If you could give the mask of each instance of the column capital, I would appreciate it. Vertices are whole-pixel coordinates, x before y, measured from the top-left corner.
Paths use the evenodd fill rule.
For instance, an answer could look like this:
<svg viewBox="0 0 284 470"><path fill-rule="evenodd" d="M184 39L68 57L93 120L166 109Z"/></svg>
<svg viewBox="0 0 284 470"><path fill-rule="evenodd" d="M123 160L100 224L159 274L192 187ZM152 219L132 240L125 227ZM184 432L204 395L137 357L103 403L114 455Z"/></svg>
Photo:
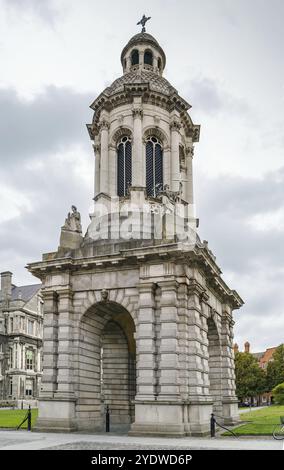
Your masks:
<svg viewBox="0 0 284 470"><path fill-rule="evenodd" d="M154 292L156 290L157 286L157 284L153 282L149 281L143 281L137 284L137 290L138 288L140 292Z"/></svg>
<svg viewBox="0 0 284 470"><path fill-rule="evenodd" d="M143 116L143 109L140 107L136 107L132 109L132 112L133 118L140 118L140 120Z"/></svg>
<svg viewBox="0 0 284 470"><path fill-rule="evenodd" d="M98 125L100 130L109 130L110 126L110 122L109 124L108 120L104 119L102 119L99 123Z"/></svg>
<svg viewBox="0 0 284 470"><path fill-rule="evenodd" d="M101 146L100 144L93 144L93 148L96 155L99 155L100 154Z"/></svg>
<svg viewBox="0 0 284 470"><path fill-rule="evenodd" d="M179 119L175 118L173 119L172 119L170 123L170 127L171 131L175 131L179 132L180 128L181 128L181 124Z"/></svg>
<svg viewBox="0 0 284 470"><path fill-rule="evenodd" d="M191 159L194 155L194 147L192 146L186 146L185 148L185 152L187 157L191 157Z"/></svg>
<svg viewBox="0 0 284 470"><path fill-rule="evenodd" d="M44 301L56 301L58 299L58 295L56 291L52 290L50 290L42 289L42 296Z"/></svg>
<svg viewBox="0 0 284 470"><path fill-rule="evenodd" d="M66 299L72 300L74 293L71 289L72 288L67 287L57 291L58 296L59 300L68 298Z"/></svg>
<svg viewBox="0 0 284 470"><path fill-rule="evenodd" d="M179 284L175 279L166 279L158 282L158 286L163 290L176 290Z"/></svg>

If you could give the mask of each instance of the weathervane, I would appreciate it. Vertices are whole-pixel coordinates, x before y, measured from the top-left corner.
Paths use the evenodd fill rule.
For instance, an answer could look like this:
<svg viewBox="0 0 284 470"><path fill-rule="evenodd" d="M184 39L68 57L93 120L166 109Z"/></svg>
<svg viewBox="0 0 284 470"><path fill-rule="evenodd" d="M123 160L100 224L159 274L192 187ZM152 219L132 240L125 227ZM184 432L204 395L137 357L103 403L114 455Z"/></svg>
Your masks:
<svg viewBox="0 0 284 470"><path fill-rule="evenodd" d="M141 30L142 33L146 32L146 30L145 25L147 21L151 19L151 17L146 17L144 13L143 16L141 20L137 23L137 25L141 24L142 28L142 32Z"/></svg>

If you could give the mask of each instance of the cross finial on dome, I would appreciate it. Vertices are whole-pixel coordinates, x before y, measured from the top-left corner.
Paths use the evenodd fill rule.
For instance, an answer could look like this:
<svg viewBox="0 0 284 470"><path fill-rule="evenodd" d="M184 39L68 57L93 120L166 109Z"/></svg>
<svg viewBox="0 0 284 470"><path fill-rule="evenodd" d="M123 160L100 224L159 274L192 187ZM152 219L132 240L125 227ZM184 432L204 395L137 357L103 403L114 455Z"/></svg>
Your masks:
<svg viewBox="0 0 284 470"><path fill-rule="evenodd" d="M145 25L147 21L151 19L151 17L146 17L144 13L143 16L141 20L137 23L137 25L141 24L142 28L142 32L141 30L142 33L146 32L146 30Z"/></svg>

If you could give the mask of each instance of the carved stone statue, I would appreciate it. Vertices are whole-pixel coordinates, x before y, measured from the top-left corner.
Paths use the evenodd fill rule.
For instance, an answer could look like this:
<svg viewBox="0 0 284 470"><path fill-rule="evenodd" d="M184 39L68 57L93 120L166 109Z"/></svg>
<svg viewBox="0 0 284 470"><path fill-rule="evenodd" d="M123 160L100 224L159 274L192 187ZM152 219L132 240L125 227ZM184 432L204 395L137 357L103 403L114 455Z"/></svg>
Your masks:
<svg viewBox="0 0 284 470"><path fill-rule="evenodd" d="M82 233L81 218L80 214L77 210L76 206L72 205L71 210L72 208L72 212L69 212L64 224L63 229L66 230L74 232Z"/></svg>

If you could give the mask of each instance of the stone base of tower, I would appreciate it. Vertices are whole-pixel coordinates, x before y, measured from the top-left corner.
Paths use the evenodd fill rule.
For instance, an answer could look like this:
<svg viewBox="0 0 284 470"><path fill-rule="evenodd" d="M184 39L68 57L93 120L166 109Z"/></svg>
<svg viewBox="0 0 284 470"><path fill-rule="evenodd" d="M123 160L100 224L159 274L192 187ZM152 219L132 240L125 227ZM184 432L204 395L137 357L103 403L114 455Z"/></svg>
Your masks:
<svg viewBox="0 0 284 470"><path fill-rule="evenodd" d="M33 428L33 431L40 432L73 432L77 430L77 425L75 419L75 400L65 399L55 400L57 399L41 399L39 402L39 415L35 425Z"/></svg>
<svg viewBox="0 0 284 470"><path fill-rule="evenodd" d="M237 399L227 398L229 399L224 399L222 402L222 408L223 424L226 426L234 425L240 421L238 407L238 401Z"/></svg>
<svg viewBox="0 0 284 470"><path fill-rule="evenodd" d="M135 422L131 426L130 432L128 434L132 436L156 436L173 437L196 436L205 436L209 434L210 430L210 418L212 411L212 404L208 403L189 404L168 402L161 403L155 402L143 402L135 405Z"/></svg>

